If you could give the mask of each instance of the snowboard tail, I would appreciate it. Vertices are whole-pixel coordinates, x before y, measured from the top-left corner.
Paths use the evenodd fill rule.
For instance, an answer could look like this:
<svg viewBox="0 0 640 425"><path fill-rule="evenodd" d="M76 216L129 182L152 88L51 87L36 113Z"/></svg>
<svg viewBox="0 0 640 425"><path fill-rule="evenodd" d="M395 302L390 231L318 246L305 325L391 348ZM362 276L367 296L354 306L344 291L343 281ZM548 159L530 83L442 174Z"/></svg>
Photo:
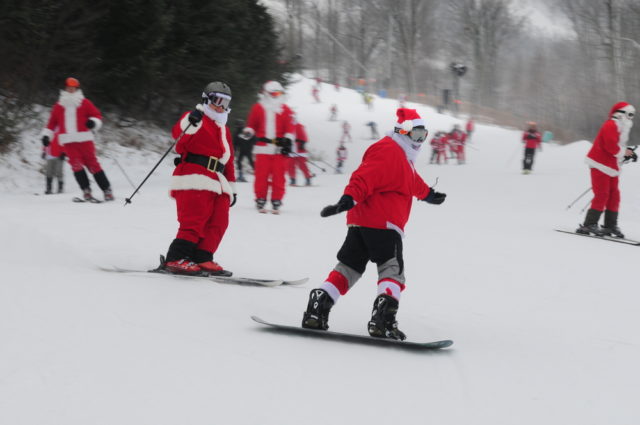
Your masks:
<svg viewBox="0 0 640 425"><path fill-rule="evenodd" d="M310 329L295 326L276 324L262 319L256 316L251 316L251 319L260 324L267 326L269 330L282 333L322 338L371 345L393 347L397 347L414 350L430 350L446 348L452 345L454 341L448 340L444 340L425 342L402 341L386 338L378 338L363 335L330 331Z"/></svg>

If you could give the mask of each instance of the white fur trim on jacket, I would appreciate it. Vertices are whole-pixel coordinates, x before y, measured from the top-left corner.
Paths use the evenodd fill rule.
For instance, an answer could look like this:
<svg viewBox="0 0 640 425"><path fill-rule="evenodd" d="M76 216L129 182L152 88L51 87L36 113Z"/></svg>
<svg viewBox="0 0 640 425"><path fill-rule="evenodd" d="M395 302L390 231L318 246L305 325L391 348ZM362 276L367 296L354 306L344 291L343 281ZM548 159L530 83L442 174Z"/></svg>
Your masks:
<svg viewBox="0 0 640 425"><path fill-rule="evenodd" d="M585 158L585 163L591 168L595 168L607 175L613 177L619 176L620 175L620 171L607 166L596 161L588 157Z"/></svg>
<svg viewBox="0 0 640 425"><path fill-rule="evenodd" d="M90 117L89 120L93 121L95 124L94 128L91 130L95 131L99 131L102 126L102 120L96 117Z"/></svg>
<svg viewBox="0 0 640 425"><path fill-rule="evenodd" d="M182 120L180 122L180 127L183 132L190 135L195 134L199 129L201 125L201 120L198 124L194 125L191 124L188 119L190 114L186 114Z"/></svg>
<svg viewBox="0 0 640 425"><path fill-rule="evenodd" d="M59 134L59 143L62 145L69 143L90 141L94 141L94 136L93 132L89 131L82 132L76 132L68 133L70 132Z"/></svg>
<svg viewBox="0 0 640 425"><path fill-rule="evenodd" d="M170 188L170 191L191 190L202 190L214 192L218 194L225 193L230 196L234 193L230 184L221 173L216 173L220 179L219 181L204 175L196 174L177 176L172 176Z"/></svg>
<svg viewBox="0 0 640 425"><path fill-rule="evenodd" d="M49 139L52 139L54 135L54 132L51 130L47 128L44 128L41 133L40 138L41 138L45 136L49 137Z"/></svg>
<svg viewBox="0 0 640 425"><path fill-rule="evenodd" d="M255 144L253 152L255 154L261 154L274 155L278 154L278 148L279 147L274 144L269 143L264 146L259 145Z"/></svg>

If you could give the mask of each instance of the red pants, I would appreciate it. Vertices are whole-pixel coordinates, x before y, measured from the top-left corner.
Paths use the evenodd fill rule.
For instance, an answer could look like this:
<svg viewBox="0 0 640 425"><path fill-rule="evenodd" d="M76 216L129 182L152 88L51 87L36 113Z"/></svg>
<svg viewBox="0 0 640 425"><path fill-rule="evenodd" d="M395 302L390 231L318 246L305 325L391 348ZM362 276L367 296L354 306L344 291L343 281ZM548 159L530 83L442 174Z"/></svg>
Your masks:
<svg viewBox="0 0 640 425"><path fill-rule="evenodd" d="M254 176L254 190L256 199L267 199L269 188L271 188L271 200L282 200L285 193L285 169L287 164L288 158L280 154L271 155L267 154L256 154Z"/></svg>
<svg viewBox="0 0 640 425"><path fill-rule="evenodd" d="M295 156L289 158L288 163L288 171L290 178L295 179L296 177L296 168L300 169L306 179L311 178L311 173L310 173L306 163L307 161L306 157Z"/></svg>
<svg viewBox="0 0 640 425"><path fill-rule="evenodd" d="M102 170L101 166L98 161L96 155L94 143L90 140L85 142L79 142L69 143L64 145L64 150L69 159L69 163L74 173L80 171L86 166L92 175Z"/></svg>
<svg viewBox="0 0 640 425"><path fill-rule="evenodd" d="M197 248L208 252L215 253L228 227L229 219L230 197L224 193L220 195L214 192L202 190L182 190L170 192L176 201L177 213L179 224L179 228L176 238L186 240L197 244Z"/></svg>
<svg viewBox="0 0 640 425"><path fill-rule="evenodd" d="M602 172L595 168L591 168L591 172L592 190L594 194L594 197L591 204L591 208L600 211L608 210L614 212L618 212L620 202L619 179L618 177L612 177Z"/></svg>

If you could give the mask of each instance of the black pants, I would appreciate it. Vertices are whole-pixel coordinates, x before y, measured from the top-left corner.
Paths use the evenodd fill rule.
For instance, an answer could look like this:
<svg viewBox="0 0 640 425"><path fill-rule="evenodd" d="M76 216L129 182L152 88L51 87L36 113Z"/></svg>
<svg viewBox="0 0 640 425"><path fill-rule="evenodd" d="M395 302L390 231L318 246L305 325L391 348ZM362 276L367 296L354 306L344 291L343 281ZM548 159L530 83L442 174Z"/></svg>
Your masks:
<svg viewBox="0 0 640 425"><path fill-rule="evenodd" d="M346 238L337 255L338 260L342 263L348 266L357 272L363 274L369 261L381 265L394 258L396 259L400 267L399 273L403 273L402 239L399 233L394 230L388 229L378 229L363 227L349 227Z"/></svg>
<svg viewBox="0 0 640 425"><path fill-rule="evenodd" d="M531 170L533 164L535 152L536 148L525 148L523 165L523 169L526 170Z"/></svg>
<svg viewBox="0 0 640 425"><path fill-rule="evenodd" d="M237 166L236 167L239 172L240 175L242 175L242 162L244 158L248 158L247 159L252 169L255 169L254 164L253 156L251 151L241 150L239 150L236 154L236 162Z"/></svg>

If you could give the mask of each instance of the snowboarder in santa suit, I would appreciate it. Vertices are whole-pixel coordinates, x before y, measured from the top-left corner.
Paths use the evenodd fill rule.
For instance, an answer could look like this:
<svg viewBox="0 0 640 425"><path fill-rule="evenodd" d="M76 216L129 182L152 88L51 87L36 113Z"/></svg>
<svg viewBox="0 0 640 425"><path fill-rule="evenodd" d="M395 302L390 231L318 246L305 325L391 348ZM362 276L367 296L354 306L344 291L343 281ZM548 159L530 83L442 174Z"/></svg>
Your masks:
<svg viewBox="0 0 640 425"><path fill-rule="evenodd" d="M223 237L229 223L229 208L236 203L234 156L231 134L226 124L228 117L231 98L231 89L225 82L215 81L206 86L202 95L202 103L190 112L185 112L172 129L172 137L177 138L182 134L176 145L175 150L181 156L176 161L176 165L171 182L170 193L176 202L179 227L176 237L169 246L164 268L169 271L181 274L230 274L214 261L213 257Z"/></svg>
<svg viewBox="0 0 640 425"><path fill-rule="evenodd" d="M276 81L268 81L263 87L259 102L253 105L249 113L243 133L245 138L256 136L256 143L254 148L255 160L254 188L256 207L260 213L264 213L269 191L271 188L271 202L274 213L278 213L285 193L286 178L285 173L288 162L288 155L292 149L292 142L295 138L295 125L291 110L284 102L284 90L281 84Z"/></svg>
<svg viewBox="0 0 640 425"><path fill-rule="evenodd" d="M609 118L601 127L586 158L586 162L590 168L592 188L594 195L590 208L587 212L584 222L575 232L582 234L609 235L616 237L625 238L618 225L618 216L620 200L619 182L620 166L624 161L637 161L637 156L633 150L627 148L627 143L635 114L635 108L627 102L619 102L614 105L610 111ZM604 210L604 227L598 227L598 222Z"/></svg>
<svg viewBox="0 0 640 425"><path fill-rule="evenodd" d="M114 197L110 183L97 158L94 143L95 138L94 133L102 127L102 116L100 112L89 99L85 98L80 87L80 83L76 78L68 77L65 82L65 89L61 90L58 102L53 106L48 123L42 133L42 143L45 147L49 145L54 135L57 134L58 140L67 156L75 178L83 192L83 198L87 201L94 200L85 167L92 173L97 184L103 191L105 201L113 201Z"/></svg>
<svg viewBox="0 0 640 425"><path fill-rule="evenodd" d="M358 169L354 171L344 192L337 204L325 207L320 214L324 218L347 210L347 236L337 255L338 263L324 282L310 293L307 308L303 316L302 327L323 330L328 329L329 312L340 296L345 295L361 277L369 261L376 263L378 272L377 293L368 327L370 336L403 340L407 337L398 328L396 317L401 293L405 287L402 241L404 227L410 215L413 197L434 204L441 204L447 196L430 188L416 172L414 165L427 134L424 122L414 109L399 108L397 112L397 120L394 131L368 148Z"/></svg>

